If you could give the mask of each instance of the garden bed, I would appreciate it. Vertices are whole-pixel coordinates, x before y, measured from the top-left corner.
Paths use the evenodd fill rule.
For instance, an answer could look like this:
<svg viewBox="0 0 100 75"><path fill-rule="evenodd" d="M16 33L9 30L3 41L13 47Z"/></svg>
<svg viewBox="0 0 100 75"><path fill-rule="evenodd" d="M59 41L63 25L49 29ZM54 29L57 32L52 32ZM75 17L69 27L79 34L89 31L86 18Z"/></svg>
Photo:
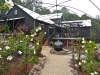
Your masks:
<svg viewBox="0 0 100 75"><path fill-rule="evenodd" d="M36 29L31 30L30 35L26 35L25 33L26 31L25 32L20 29L22 28L19 28L19 32L13 35L11 34L7 35L7 33L5 34L2 33L0 37L1 37L0 42L0 75L28 75L33 72L33 75L34 73L34 72L38 75L40 75L36 73L38 72L39 74L41 70L39 68L39 72L36 70L37 66L42 68L41 69L43 68L46 58L45 56L41 54L42 48L42 41L45 34L41 31L40 33L41 27L37 27ZM33 67L34 69L35 67L34 71L33 71ZM24 30L26 30L25 28Z"/></svg>
<svg viewBox="0 0 100 75"><path fill-rule="evenodd" d="M81 40L78 47L77 46L77 50L78 51L74 52L74 46L73 48L72 59L71 60L70 67L72 67L76 72L76 74L74 75L100 75L100 49L99 51L100 48L98 48L95 42L91 41L85 41L84 39L82 40Z"/></svg>
<svg viewBox="0 0 100 75"><path fill-rule="evenodd" d="M20 67L19 64L20 66L20 61L22 58L22 56L19 57L18 55L18 58L15 60L11 60L13 61L9 63L10 67L10 69L6 71L5 70L5 75L37 75L35 74L40 75L42 68L44 68L44 67L46 60L46 56L42 55L44 56L39 57L41 56L37 57L38 61L37 63L27 63L26 66Z"/></svg>

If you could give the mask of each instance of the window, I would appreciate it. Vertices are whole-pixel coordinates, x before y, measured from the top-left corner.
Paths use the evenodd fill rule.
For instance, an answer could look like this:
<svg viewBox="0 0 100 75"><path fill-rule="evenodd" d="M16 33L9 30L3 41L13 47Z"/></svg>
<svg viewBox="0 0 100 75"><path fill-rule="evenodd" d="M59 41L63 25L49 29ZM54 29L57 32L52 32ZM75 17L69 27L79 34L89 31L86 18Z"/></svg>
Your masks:
<svg viewBox="0 0 100 75"><path fill-rule="evenodd" d="M57 18L56 23L60 23L59 18L58 20Z"/></svg>
<svg viewBox="0 0 100 75"><path fill-rule="evenodd" d="M18 13L18 11L16 10L14 10L14 15L17 15Z"/></svg>

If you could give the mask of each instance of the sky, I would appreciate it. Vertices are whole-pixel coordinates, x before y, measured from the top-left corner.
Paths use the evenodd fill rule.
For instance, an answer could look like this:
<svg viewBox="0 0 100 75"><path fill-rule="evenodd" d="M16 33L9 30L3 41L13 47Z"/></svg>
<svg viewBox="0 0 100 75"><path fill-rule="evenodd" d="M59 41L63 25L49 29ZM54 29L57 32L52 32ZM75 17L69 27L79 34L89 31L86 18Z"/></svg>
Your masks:
<svg viewBox="0 0 100 75"><path fill-rule="evenodd" d="M81 16L82 14L85 14L79 11L76 10L68 7L68 6L73 7L83 11L91 16L95 18L96 17L96 15L100 15L100 11L93 4L89 2L89 0L70 0L69 2L68 0L57 0L57 4L59 4L60 6L57 6L57 9L61 9L62 6L66 6L66 8L67 8L75 13L78 15ZM52 10L56 9L55 5L54 7L52 7L53 5L50 5L50 4L56 4L56 0L42 0L43 3L50 3L50 4L44 4L43 6L49 8L52 11ZM93 2L100 8L100 0L90 0ZM68 2L65 2L65 1L68 1ZM59 4L59 3L62 3L62 4ZM63 3L62 3L63 2Z"/></svg>

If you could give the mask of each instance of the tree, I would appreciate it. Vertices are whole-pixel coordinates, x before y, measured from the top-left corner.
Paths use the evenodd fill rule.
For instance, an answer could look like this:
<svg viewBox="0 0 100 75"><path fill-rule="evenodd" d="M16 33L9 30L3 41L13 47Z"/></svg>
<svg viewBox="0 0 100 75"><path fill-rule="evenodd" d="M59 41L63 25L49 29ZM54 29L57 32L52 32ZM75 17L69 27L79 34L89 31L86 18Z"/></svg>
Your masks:
<svg viewBox="0 0 100 75"><path fill-rule="evenodd" d="M81 17L81 19L84 19L82 20L87 19L91 19L91 17L90 17L85 14L84 13Z"/></svg>
<svg viewBox="0 0 100 75"><path fill-rule="evenodd" d="M15 3L22 4L21 0L11 0Z"/></svg>
<svg viewBox="0 0 100 75"><path fill-rule="evenodd" d="M24 0L24 2L28 5L26 7L31 10L36 11L34 10L41 9L42 8L42 4L43 4L41 0Z"/></svg>
<svg viewBox="0 0 100 75"><path fill-rule="evenodd" d="M100 15L96 15L95 19L96 17L96 19L100 19Z"/></svg>
<svg viewBox="0 0 100 75"><path fill-rule="evenodd" d="M33 7L37 9L41 9L43 4L41 0L34 0L32 3Z"/></svg>
<svg viewBox="0 0 100 75"><path fill-rule="evenodd" d="M1 9L0 7L0 14L4 14L5 13L7 9ZM0 6L3 6L5 2L4 0L0 0Z"/></svg>
<svg viewBox="0 0 100 75"><path fill-rule="evenodd" d="M41 9L41 13L42 15L49 14L50 14L50 10L44 7L44 8Z"/></svg>
<svg viewBox="0 0 100 75"><path fill-rule="evenodd" d="M52 14L53 13L62 13L62 11L60 10L53 10Z"/></svg>
<svg viewBox="0 0 100 75"><path fill-rule="evenodd" d="M79 20L80 19L78 15L76 14L74 14L69 12L65 12L63 13L64 15L64 19L67 21Z"/></svg>
<svg viewBox="0 0 100 75"><path fill-rule="evenodd" d="M50 14L50 10L44 7L45 8L39 9L35 9L35 12L41 14L41 15Z"/></svg>
<svg viewBox="0 0 100 75"><path fill-rule="evenodd" d="M63 12L68 12L69 11L66 7L62 7L61 10Z"/></svg>

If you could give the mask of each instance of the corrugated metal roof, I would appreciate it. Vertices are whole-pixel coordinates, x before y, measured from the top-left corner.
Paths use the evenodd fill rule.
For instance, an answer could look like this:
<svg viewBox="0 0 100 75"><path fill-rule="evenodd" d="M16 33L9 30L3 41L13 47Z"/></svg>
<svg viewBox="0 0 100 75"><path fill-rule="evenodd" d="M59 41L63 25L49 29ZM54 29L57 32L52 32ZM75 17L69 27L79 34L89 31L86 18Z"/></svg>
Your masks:
<svg viewBox="0 0 100 75"><path fill-rule="evenodd" d="M64 13L57 13L53 14L42 15L38 18L43 18L50 19L54 19L61 18L63 14Z"/></svg>
<svg viewBox="0 0 100 75"><path fill-rule="evenodd" d="M45 22L50 24L54 24L54 22L49 19L41 18L39 18L41 15L35 12L24 7L18 4L16 4L16 5L26 12L28 14L35 19Z"/></svg>
<svg viewBox="0 0 100 75"><path fill-rule="evenodd" d="M75 26L77 27L77 23L79 23L80 27L89 26L93 26L91 24L91 20L76 20L74 21L62 21L62 24L65 26L70 26L70 23Z"/></svg>
<svg viewBox="0 0 100 75"><path fill-rule="evenodd" d="M19 17L17 18L11 18L6 20L13 20L24 19L26 17Z"/></svg>

